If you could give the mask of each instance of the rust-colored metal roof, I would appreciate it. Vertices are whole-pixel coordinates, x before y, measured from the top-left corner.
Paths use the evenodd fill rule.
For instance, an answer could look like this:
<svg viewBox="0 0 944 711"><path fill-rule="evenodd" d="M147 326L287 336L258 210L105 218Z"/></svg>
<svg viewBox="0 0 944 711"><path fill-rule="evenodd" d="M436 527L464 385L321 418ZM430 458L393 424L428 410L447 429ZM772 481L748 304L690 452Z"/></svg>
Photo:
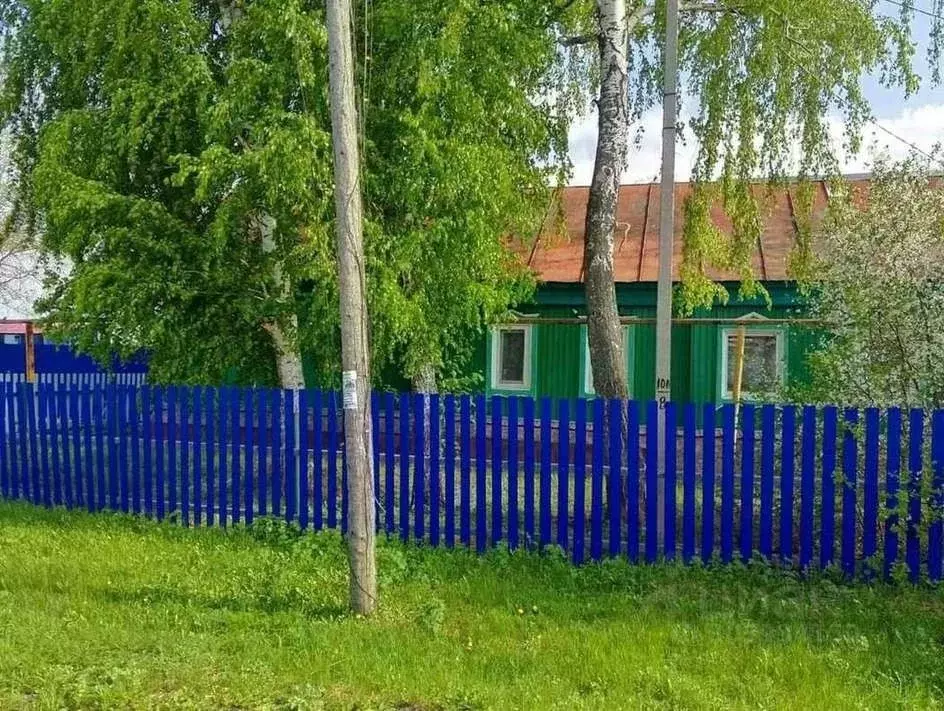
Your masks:
<svg viewBox="0 0 944 711"><path fill-rule="evenodd" d="M539 280L545 282L579 283L583 281L583 256L586 212L589 193L589 187L565 187L557 190L547 222L536 242L522 249L522 255ZM656 184L621 185L617 208L617 221L614 239L614 269L616 282L657 282L659 251L660 186ZM796 241L797 229L795 209L797 186L793 185L771 189L759 184L753 189L760 206L763 229L752 257L754 273L758 279L769 281L789 280L787 262ZM683 212L686 198L693 192L691 183L676 184L676 233L674 242L673 279L678 280L682 251ZM821 217L830 195L826 181L817 181L814 185L814 221ZM719 204L712 211L712 219L721 231L731 232L731 221ZM738 281L738 274L714 269L708 275L716 281ZM861 176L849 177L855 191L867 189L867 179Z"/></svg>

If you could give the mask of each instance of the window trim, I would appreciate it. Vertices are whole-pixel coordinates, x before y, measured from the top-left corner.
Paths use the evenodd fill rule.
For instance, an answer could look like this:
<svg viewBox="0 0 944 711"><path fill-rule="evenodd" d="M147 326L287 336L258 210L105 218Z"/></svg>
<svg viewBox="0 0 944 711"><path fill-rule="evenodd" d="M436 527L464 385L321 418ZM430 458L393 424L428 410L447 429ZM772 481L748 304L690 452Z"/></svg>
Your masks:
<svg viewBox="0 0 944 711"><path fill-rule="evenodd" d="M787 383L787 332L784 327L772 325L765 325L766 318L757 314L753 313L737 320L744 322L745 336L756 335L773 335L776 339L776 356L781 386ZM741 325L724 326L720 332L719 351L718 391L720 400L724 402L734 402L734 393L728 390L727 383L728 359L728 339L735 336ZM760 395L742 389L741 396L741 401L748 402L760 400Z"/></svg>
<svg viewBox="0 0 944 711"><path fill-rule="evenodd" d="M504 392L518 394L531 392L533 388L533 362L535 353L533 325L509 323L493 326L489 331L489 351L490 355L488 391L500 393ZM501 331L520 331L524 333L523 383L502 382L501 377Z"/></svg>
<svg viewBox="0 0 944 711"><path fill-rule="evenodd" d="M588 326L585 324L580 326L581 336L580 393L580 397L589 399L597 397L592 382L589 351ZM632 336L632 326L628 324L622 325L625 368L630 399L633 395L634 355L634 340Z"/></svg>

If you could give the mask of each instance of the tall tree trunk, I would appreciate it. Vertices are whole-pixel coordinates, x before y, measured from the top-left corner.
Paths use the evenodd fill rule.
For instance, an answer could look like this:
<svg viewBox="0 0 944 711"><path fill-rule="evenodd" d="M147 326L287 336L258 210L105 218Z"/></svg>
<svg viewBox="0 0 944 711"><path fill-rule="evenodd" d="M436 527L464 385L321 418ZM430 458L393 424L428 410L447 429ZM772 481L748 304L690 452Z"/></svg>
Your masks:
<svg viewBox="0 0 944 711"><path fill-rule="evenodd" d="M284 272L281 262L276 257L272 265L272 276L277 292L281 298L289 303L290 309L287 319L289 326L289 333L277 319L263 325L272 340L275 352L278 376L281 387L287 390L299 390L305 387L300 348L298 337L298 320L295 312L293 284L291 280ZM276 251L276 245L274 237L275 221L270 215L263 215L258 221L258 229L260 233L263 254L270 255Z"/></svg>
<svg viewBox="0 0 944 711"><path fill-rule="evenodd" d="M328 0L326 17L329 51L329 79L334 157L337 245L338 255L344 400L345 444L348 468L348 542L350 573L350 604L355 612L367 615L375 610L378 598L375 551L375 500L373 488L371 424L368 411L370 384L362 207L352 44L352 11L350 0Z"/></svg>
<svg viewBox="0 0 944 711"><path fill-rule="evenodd" d="M598 105L598 140L586 219L584 258L585 287L588 313L588 336L594 388L599 397L628 398L628 380L616 296L613 267L614 257L614 231L620 182L624 168L628 141L627 50L627 18L625 0L596 0L601 81Z"/></svg>

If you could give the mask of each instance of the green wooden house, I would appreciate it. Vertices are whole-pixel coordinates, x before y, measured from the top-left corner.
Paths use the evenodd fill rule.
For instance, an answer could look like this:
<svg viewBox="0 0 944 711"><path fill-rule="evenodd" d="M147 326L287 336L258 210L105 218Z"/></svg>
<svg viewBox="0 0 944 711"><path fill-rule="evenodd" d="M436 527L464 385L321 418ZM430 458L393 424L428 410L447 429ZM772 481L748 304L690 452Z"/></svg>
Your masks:
<svg viewBox="0 0 944 711"><path fill-rule="evenodd" d="M794 188L785 188L762 197L763 230L753 255L754 274L768 290L771 300L740 301L737 296L738 284L735 275L716 271L711 277L729 289L730 302L673 323L672 350L672 389L674 402L719 403L732 400L739 327L744 327L742 399L748 400L804 377L806 356L817 335L804 320L804 305L795 283L788 278L787 262L797 237ZM592 375L589 367L582 262L585 217L589 188L571 187L558 191L563 225L548 230L521 254L540 282L533 304L519 306L514 322L495 326L488 335L477 366L489 393L573 398L593 396ZM658 258L659 185L623 185L619 196L614 266L619 310L624 323L626 363L632 398L644 400L654 398L655 319ZM677 232L674 248L675 275L677 280L681 253L682 206L692 186L676 185ZM816 185L816 210L820 214L829 196L826 183ZM719 208L712 217L721 229L731 228L727 218Z"/></svg>

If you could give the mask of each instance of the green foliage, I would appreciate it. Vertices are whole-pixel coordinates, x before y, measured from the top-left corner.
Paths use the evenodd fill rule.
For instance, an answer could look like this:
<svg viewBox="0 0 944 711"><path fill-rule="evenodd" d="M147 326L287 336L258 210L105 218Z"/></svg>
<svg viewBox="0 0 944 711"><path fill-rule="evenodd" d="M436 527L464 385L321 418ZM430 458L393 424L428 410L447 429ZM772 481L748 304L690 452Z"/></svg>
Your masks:
<svg viewBox="0 0 944 711"><path fill-rule="evenodd" d="M343 543L337 535L305 534L289 549L258 542L248 530L185 529L117 516L98 516L0 503L0 707L13 708L465 709L506 708L848 708L866 699L873 708L929 708L940 702L944 681L939 660L944 618L939 590L902 584L849 585L829 576L806 578L767 566L684 567L680 565L632 566L620 561L577 568L555 557L496 551L482 558L461 550L437 550L381 541L379 556L396 551L406 563L406 574L385 583L384 602L375 619L360 620L346 612L347 580Z"/></svg>
<svg viewBox="0 0 944 711"><path fill-rule="evenodd" d="M801 186L811 176L836 174L837 165L830 123L837 117L844 122L843 148L854 152L860 148L861 130L872 114L862 91L862 78L876 75L884 86L900 87L906 96L917 90L919 79L912 69L914 47L911 36L914 4L903 2L900 13L886 4L856 0L721 0L717 2L681 3L680 52L680 97L683 135L698 142L693 178L695 188L686 205L685 243L677 303L679 311L686 314L724 300L725 294L709 277L718 268L741 277L743 295L764 296L751 271L751 258L763 224L764 199L759 190L750 190L750 181L767 180L781 187L786 177L799 177ZM639 19L631 34L629 82L632 116L637 117L661 100L661 52L664 35L664 2L627 3ZM931 16L929 58L932 82L938 84L944 1L934 0L926 8ZM572 4L573 21L585 32L593 29L591 0ZM719 231L711 214L712 206L723 211L732 223L730 233ZM801 238L800 250L792 265L802 273L805 244ZM578 52L594 51L592 43Z"/></svg>
<svg viewBox="0 0 944 711"><path fill-rule="evenodd" d="M5 0L0 4L4 33L2 117L19 142L25 204L42 217L45 249L72 262L72 273L56 280L44 305L50 327L98 357L149 349L157 379L218 382L235 369L247 381L272 381L274 351L264 325L277 322L317 365L320 382L337 378L339 346L325 35L321 4L307 0L252 0L247 2L92 0ZM532 292L531 279L504 248L507 236L534 233L545 215L548 178L564 161L569 113L563 110L566 77L554 68L558 50L546 4L527 0L503 3L428 2L423 8L405 0L378 0L359 9L357 60L364 149L367 270L375 373L392 364L408 377L430 362L448 377L462 371L475 335ZM269 227L275 245L263 243Z"/></svg>

